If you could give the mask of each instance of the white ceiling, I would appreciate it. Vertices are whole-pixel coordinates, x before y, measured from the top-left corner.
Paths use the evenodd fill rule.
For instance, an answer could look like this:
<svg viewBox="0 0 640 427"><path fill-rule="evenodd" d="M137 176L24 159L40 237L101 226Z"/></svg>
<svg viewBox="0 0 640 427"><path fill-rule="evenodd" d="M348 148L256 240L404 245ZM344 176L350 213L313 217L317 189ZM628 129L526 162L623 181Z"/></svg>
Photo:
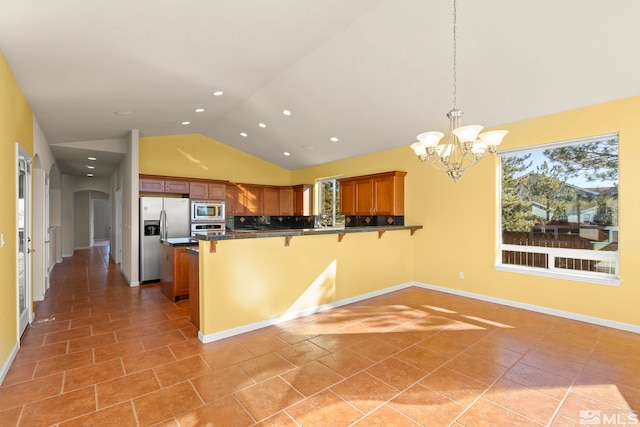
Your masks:
<svg viewBox="0 0 640 427"><path fill-rule="evenodd" d="M0 46L49 143L92 147L93 141L120 140L132 129L139 129L141 136L200 133L291 170L394 147L408 146L422 130L447 130L446 113L452 106L452 0L0 0ZM463 122L492 126L640 94L638 42L640 38L640 1L634 0L458 0L458 106L466 112ZM53 149L65 173L83 174L86 170L64 166L72 148ZM114 114L118 110L135 110L135 114L124 116ZM224 90L224 96L212 97L213 90ZM289 118L281 114L283 108L294 112Z"/></svg>

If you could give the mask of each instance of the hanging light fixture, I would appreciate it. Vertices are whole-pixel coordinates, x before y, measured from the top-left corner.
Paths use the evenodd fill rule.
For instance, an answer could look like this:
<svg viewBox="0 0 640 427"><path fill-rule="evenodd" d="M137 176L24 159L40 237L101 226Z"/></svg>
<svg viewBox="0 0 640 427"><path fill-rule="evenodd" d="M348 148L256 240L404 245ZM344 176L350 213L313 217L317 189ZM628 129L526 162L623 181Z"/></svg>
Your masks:
<svg viewBox="0 0 640 427"><path fill-rule="evenodd" d="M476 125L461 126L461 118L464 112L457 108L456 98L457 94L456 70L457 38L456 30L457 24L457 15L456 0L453 0L453 108L446 114L450 121L449 134L444 144L439 142L444 136L443 132L431 131L422 133L417 136L418 141L410 146L423 164L427 163L445 172L455 183L461 178L466 170L477 164L487 153L495 154L498 146L508 131L504 130L497 130L480 133L484 126Z"/></svg>

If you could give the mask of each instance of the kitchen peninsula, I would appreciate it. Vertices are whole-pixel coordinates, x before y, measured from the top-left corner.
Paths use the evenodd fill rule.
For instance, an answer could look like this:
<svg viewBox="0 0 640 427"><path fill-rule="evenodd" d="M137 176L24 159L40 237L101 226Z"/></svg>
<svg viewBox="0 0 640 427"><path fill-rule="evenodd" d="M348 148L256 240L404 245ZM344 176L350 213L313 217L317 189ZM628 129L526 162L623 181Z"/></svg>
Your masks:
<svg viewBox="0 0 640 427"><path fill-rule="evenodd" d="M357 300L364 295L371 295L410 281L410 267L414 250L411 236L423 226L397 226L348 227L341 229L309 229L220 232L196 234L195 238L199 240L199 337L205 343L273 324L285 319L297 317Z"/></svg>

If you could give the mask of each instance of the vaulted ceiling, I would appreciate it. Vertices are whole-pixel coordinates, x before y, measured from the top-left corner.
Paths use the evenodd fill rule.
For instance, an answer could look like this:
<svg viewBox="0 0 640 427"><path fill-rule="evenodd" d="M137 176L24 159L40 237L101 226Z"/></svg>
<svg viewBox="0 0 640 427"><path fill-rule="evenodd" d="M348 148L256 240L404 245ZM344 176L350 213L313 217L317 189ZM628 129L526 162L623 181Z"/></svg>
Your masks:
<svg viewBox="0 0 640 427"><path fill-rule="evenodd" d="M69 146L104 146L105 141L122 139L131 129L139 129L142 136L200 133L290 170L413 143L417 133L428 130L447 130L446 112L452 107L452 58L453 0L27 0L0 0L0 47L65 173L74 173ZM492 126L640 94L640 56L638 52L640 4L637 0L458 0L457 75L457 104L465 113L463 123Z"/></svg>

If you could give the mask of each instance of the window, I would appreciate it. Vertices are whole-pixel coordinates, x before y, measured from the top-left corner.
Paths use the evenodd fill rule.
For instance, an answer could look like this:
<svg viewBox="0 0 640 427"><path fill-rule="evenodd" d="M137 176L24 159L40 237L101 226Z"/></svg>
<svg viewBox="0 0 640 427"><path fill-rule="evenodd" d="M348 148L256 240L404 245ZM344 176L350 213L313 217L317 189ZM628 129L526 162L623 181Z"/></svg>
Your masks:
<svg viewBox="0 0 640 427"><path fill-rule="evenodd" d="M500 257L497 268L504 270L523 272L609 284L619 284L618 251L619 228L618 223L618 134L600 136L501 152L501 182Z"/></svg>
<svg viewBox="0 0 640 427"><path fill-rule="evenodd" d="M323 227L337 227L344 226L344 215L340 215L339 210L339 199L340 195L338 181L334 178L317 180L319 213L318 224Z"/></svg>

